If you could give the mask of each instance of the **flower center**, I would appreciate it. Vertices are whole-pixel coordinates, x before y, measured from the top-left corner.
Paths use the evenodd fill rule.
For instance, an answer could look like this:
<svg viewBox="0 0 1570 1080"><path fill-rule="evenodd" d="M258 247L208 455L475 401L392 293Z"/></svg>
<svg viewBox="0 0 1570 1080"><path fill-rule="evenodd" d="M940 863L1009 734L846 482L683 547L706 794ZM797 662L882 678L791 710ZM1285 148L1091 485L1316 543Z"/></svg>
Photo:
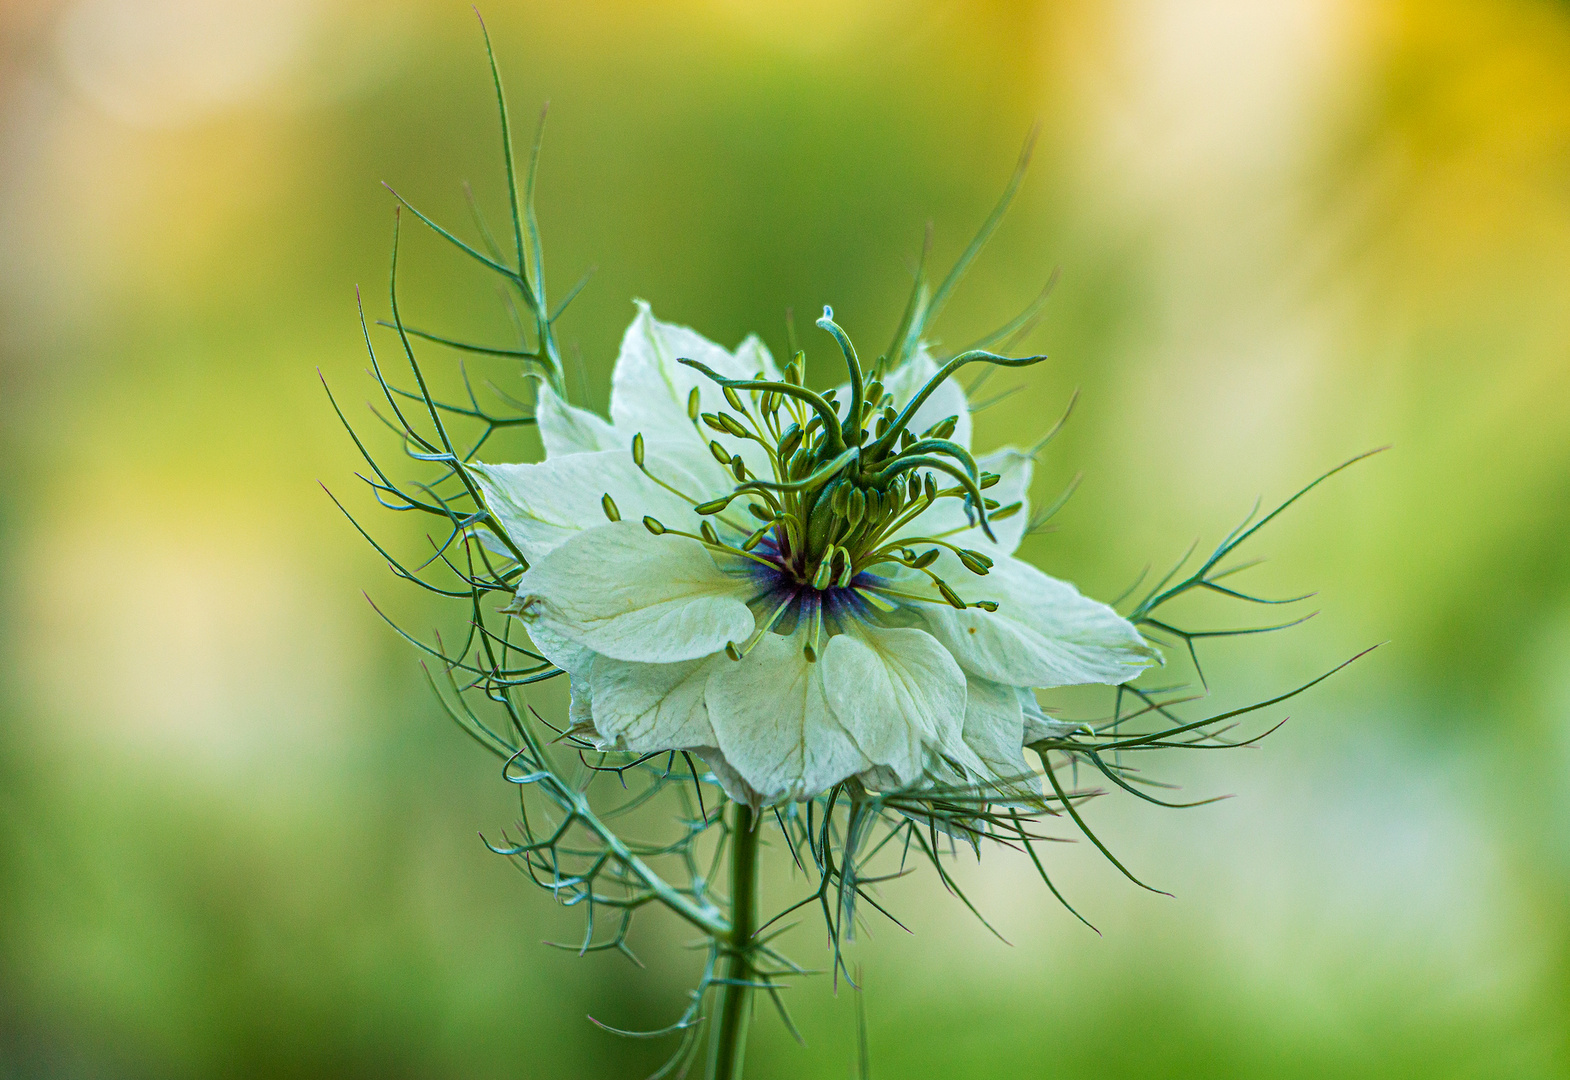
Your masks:
<svg viewBox="0 0 1570 1080"><path fill-rule="evenodd" d="M696 428L757 444L763 454L751 454L753 465L712 437L708 449L736 481L730 493L694 506L698 514L722 522L727 538L706 519L697 538L710 547L751 560L771 581L758 598L758 630L746 644L726 648L737 659L766 631L804 617L820 628L825 612L832 621L870 606L885 611L913 602L997 610L994 601L968 602L932 568L947 549L970 574L986 575L994 561L984 553L955 545L948 538L978 526L993 541L992 523L1021 511L1021 502L1004 506L982 494L1001 480L997 474L980 472L971 454L952 439L959 417L950 415L916 434L909 426L924 403L960 366L977 361L1024 367L1046 357L1012 359L974 349L951 359L899 409L881 381L882 358L867 380L851 341L826 308L817 325L835 337L850 372L845 402L833 390L820 395L804 385L805 353L797 351L781 380L725 378L699 362L681 359L720 386L728 409L703 413L697 388L689 396L688 414ZM967 524L923 536L911 527L925 512L946 498L960 501ZM642 435L633 440L633 460L654 482L669 487L645 467ZM654 518L643 519L652 533L672 532ZM807 658L815 660L817 635L809 631ZM768 476L754 470L766 457Z"/></svg>

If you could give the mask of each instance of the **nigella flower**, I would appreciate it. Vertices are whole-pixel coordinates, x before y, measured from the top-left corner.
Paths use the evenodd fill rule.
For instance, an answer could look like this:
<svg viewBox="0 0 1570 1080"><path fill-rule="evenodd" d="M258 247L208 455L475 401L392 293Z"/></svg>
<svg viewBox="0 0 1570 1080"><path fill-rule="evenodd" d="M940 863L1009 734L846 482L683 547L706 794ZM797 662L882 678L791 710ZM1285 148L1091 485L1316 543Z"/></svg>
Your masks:
<svg viewBox="0 0 1570 1080"><path fill-rule="evenodd" d="M1129 681L1151 663L1155 655L1128 620L1013 556L1025 530L1032 456L1011 448L972 458L972 423L964 392L949 376L966 363L1030 364L974 350L939 366L924 348L893 371L864 373L851 342L827 310L818 325L835 336L849 371L848 383L822 396L805 387L802 352L781 372L756 336L730 352L684 327L659 322L641 302L613 372L609 422L540 386L536 416L547 457L541 463L470 466L490 512L528 562L512 607L542 654L569 674L576 732L608 748L638 752L686 749L704 757L733 797L756 806L812 797L853 776L875 791L940 781L1033 785L1021 747L1054 731L1035 700L1034 688Z"/></svg>

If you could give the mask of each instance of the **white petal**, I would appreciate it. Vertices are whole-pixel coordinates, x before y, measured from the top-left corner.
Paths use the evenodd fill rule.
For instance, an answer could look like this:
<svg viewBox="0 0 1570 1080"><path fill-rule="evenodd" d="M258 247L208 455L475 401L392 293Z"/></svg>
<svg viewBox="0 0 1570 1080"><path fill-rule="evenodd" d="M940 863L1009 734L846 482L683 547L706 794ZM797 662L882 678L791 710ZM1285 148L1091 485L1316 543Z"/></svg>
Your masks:
<svg viewBox="0 0 1570 1080"><path fill-rule="evenodd" d="M942 753L974 769L980 764L961 737L966 705L965 676L950 654L930 634L915 628L887 629L866 625L832 638L824 650L821 664L829 701L840 726L854 738L864 754L876 764L890 767L903 785L920 779L932 753Z"/></svg>
<svg viewBox="0 0 1570 1080"><path fill-rule="evenodd" d="M704 690L713 664L732 662L722 655L668 664L631 663L600 655L594 659L590 680L593 704L593 718L596 731L618 747L635 753L713 746L715 739L704 702Z"/></svg>
<svg viewBox="0 0 1570 1080"><path fill-rule="evenodd" d="M666 663L699 658L723 649L727 641L743 641L754 629L754 617L744 601L756 588L744 577L725 574L699 541L672 535L652 536L640 522L622 521L581 532L533 563L519 581L516 611L525 623L612 658L648 663Z"/></svg>
<svg viewBox="0 0 1570 1080"><path fill-rule="evenodd" d="M1015 448L1004 448L977 459L979 471L997 473L1001 478L995 486L985 491L985 496L998 502L1002 508L1017 502L1021 504L1018 510L1001 520L990 522L997 543L989 540L978 524L972 525L962 499L950 497L942 499L900 531L900 537L925 536L943 537L957 546L980 550L995 558L998 553L1011 554L1018 548L1028 524L1030 513L1028 490L1033 474L1034 461L1027 453Z"/></svg>
<svg viewBox="0 0 1570 1080"><path fill-rule="evenodd" d="M623 437L606 421L591 411L573 406L562 400L543 380L538 383L535 414L540 435L548 458L571 454L611 450L627 450L630 446L631 435Z"/></svg>
<svg viewBox="0 0 1570 1080"><path fill-rule="evenodd" d="M965 741L982 760L996 778L1013 782L1026 782L1033 788L1040 786L1023 778L1032 775L1023 753L1025 721L1017 688L969 675L967 685L967 703L963 733Z"/></svg>
<svg viewBox="0 0 1570 1080"><path fill-rule="evenodd" d="M1065 721L1052 717L1045 712L1030 689L1015 688L1022 711L1025 729L1024 740L1027 744L1050 738L1060 738L1065 735L1087 730L1087 725L1081 721Z"/></svg>
<svg viewBox="0 0 1570 1080"><path fill-rule="evenodd" d="M987 576L970 575L950 552L932 566L965 601L991 600L999 604L996 613L973 608L962 611L939 605L925 605L921 611L932 631L968 672L1013 686L1048 687L1094 683L1118 684L1138 676L1157 656L1131 624L1106 605L1083 597L1072 585L1050 577L1012 556L1002 556Z"/></svg>
<svg viewBox="0 0 1570 1080"><path fill-rule="evenodd" d="M717 747L696 747L693 752L705 762L720 782L728 797L737 802L747 804L755 810L760 808L764 802L762 795L742 778Z"/></svg>
<svg viewBox="0 0 1570 1080"><path fill-rule="evenodd" d="M821 663L808 663L803 655L800 636L785 637L768 632L742 661L717 664L709 678L705 697L720 751L733 769L768 803L812 796L873 765L835 717L826 697Z"/></svg>
<svg viewBox="0 0 1570 1080"><path fill-rule="evenodd" d="M762 368L768 378L776 378L766 349L753 337L735 355L689 328L656 320L645 302L637 301L638 313L625 333L613 374L610 414L617 431L628 434L642 432L646 440L706 444L708 437L697 432L688 414L688 398L694 387L698 390L702 412L727 411L722 389L703 374L678 362L682 357L703 363L725 378L750 379ZM738 451L752 464L749 452L738 447Z"/></svg>
<svg viewBox="0 0 1570 1080"><path fill-rule="evenodd" d="M582 531L607 522L601 499L609 493L623 518L634 522L649 514L673 528L697 526L689 503L648 480L635 466L627 449L571 454L532 464L475 464L470 468L479 483L488 509L500 519L510 538L532 562ZM697 489L698 485L681 466L655 454L646 456L646 465L663 479L668 475ZM712 497L706 492L691 491L694 498Z"/></svg>

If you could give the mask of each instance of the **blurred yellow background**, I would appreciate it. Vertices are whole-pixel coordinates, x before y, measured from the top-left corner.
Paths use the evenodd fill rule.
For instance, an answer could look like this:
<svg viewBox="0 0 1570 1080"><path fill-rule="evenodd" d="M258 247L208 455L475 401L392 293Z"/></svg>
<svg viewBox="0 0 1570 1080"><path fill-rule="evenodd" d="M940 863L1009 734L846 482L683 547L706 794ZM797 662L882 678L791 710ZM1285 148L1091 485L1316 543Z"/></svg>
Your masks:
<svg viewBox="0 0 1570 1080"><path fill-rule="evenodd" d="M929 218L940 264L954 258L993 203L1034 120L1042 140L1017 206L938 329L956 347L1015 314L1059 265L1064 277L1029 345L1055 361L988 385L1025 388L980 415L980 448L1031 438L1083 387L1081 406L1038 474L1037 499L1086 474L1056 533L1031 541L1026 556L1098 596L1113 597L1136 575L1362 449L1395 444L1315 494L1259 538L1259 589L1318 591L1319 618L1284 635L1217 643L1208 654L1226 703L1278 692L1381 639L1392 643L1291 706L1294 720L1257 750L1166 761L1188 791L1239 797L1181 814L1110 798L1091 815L1130 866L1177 898L1137 891L1083 844L1054 851L1065 890L1106 936L1096 937L1050 900L1021 860L997 851L962 874L1011 945L1000 944L926 879L885 888L916 936L887 929L861 944L875 1075L969 1077L1570 1077L1570 7L1550 0L994 0L693 0L665 3L485 3L521 135L552 100L539 197L553 295L600 267L562 324L598 408L633 296L727 344L756 328L783 353L783 311L829 304L867 352L887 339ZM693 972L676 928L654 925L651 969L541 948L576 924L480 845L515 813L496 765L440 717L415 660L360 595L421 629L453 618L392 579L315 484L321 478L399 551L418 551L424 526L379 512L350 474L358 464L320 389L317 367L372 432L354 287L383 315L393 205L380 180L464 232L463 180L493 212L505 199L481 38L468 6L417 0L4 0L0 19L0 1077L636 1077L669 1048L614 1039L583 1020L655 1027L675 1017ZM410 322L494 340L508 331L490 282L427 234L407 230L404 290ZM853 1008L825 977L790 991L809 1049L760 1018L749 1075L844 1077L854 1061ZM816 967L823 941L808 925L792 951ZM1256 614L1197 608L1196 623Z"/></svg>

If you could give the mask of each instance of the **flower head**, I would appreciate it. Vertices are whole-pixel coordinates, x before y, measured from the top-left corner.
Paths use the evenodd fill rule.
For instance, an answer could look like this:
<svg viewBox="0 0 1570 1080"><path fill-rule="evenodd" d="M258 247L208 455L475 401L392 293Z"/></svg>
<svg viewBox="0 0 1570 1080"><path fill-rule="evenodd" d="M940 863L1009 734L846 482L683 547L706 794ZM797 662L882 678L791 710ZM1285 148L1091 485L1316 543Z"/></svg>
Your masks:
<svg viewBox="0 0 1570 1080"><path fill-rule="evenodd" d="M933 780L1031 783L1021 748L1048 727L1032 688L1129 681L1155 657L1134 626L1110 609L1012 556L1025 531L1032 455L1013 448L973 458L968 401L951 375L966 363L1030 364L979 351L960 354L940 367L924 348L893 371L864 371L851 342L827 309L817 324L835 337L848 371L847 383L822 395L806 387L803 352L781 370L756 336L731 352L680 326L659 322L641 302L614 369L609 422L540 386L537 418L547 457L537 464L470 465L489 511L529 562L511 606L542 653L570 675L573 721L603 746L636 752L690 750L704 756L733 797L758 805L812 797L853 776L877 791Z"/></svg>

